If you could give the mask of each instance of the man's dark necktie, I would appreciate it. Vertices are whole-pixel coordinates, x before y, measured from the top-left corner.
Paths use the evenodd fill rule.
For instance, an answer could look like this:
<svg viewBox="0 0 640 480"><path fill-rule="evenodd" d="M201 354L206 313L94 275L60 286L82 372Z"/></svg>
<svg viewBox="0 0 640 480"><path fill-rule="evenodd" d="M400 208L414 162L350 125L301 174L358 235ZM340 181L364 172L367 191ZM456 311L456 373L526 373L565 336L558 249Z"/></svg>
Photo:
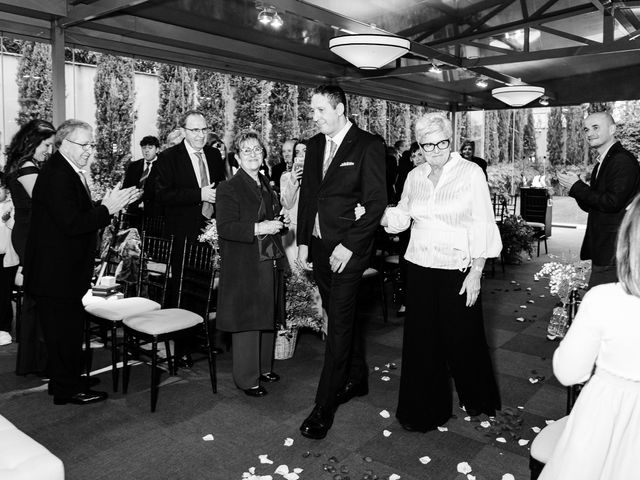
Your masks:
<svg viewBox="0 0 640 480"><path fill-rule="evenodd" d="M91 192L89 187L83 170L79 170L78 173L82 182L83 185L89 197L90 199L91 197Z"/></svg>
<svg viewBox="0 0 640 480"><path fill-rule="evenodd" d="M204 161L202 152L194 152L198 159L199 168L200 176L200 186L201 188L209 185L209 179ZM214 210L213 204L205 201L202 205L202 215L208 219L212 218Z"/></svg>
<svg viewBox="0 0 640 480"><path fill-rule="evenodd" d="M150 173L151 165L152 161L145 161L145 166L141 177L139 183L139 188L144 188L147 179Z"/></svg>

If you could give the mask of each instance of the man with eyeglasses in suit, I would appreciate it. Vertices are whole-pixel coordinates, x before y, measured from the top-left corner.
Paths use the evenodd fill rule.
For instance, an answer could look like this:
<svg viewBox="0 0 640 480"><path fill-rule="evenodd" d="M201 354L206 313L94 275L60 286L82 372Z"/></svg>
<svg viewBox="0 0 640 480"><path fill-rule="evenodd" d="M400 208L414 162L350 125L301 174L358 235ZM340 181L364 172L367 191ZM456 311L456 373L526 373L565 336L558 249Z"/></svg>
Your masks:
<svg viewBox="0 0 640 480"><path fill-rule="evenodd" d="M225 167L220 152L216 149L206 145L207 136L209 129L204 115L196 110L189 110L183 116L180 125L185 140L159 153L157 162L156 197L165 210L165 234L174 236L174 253L172 261L173 280L178 278L182 260L182 250L185 240L196 241L209 219L213 218L217 184L225 179ZM181 342L175 346L178 366L189 367L193 364L189 354L190 348ZM171 288L169 304L175 305L177 298L177 280Z"/></svg>

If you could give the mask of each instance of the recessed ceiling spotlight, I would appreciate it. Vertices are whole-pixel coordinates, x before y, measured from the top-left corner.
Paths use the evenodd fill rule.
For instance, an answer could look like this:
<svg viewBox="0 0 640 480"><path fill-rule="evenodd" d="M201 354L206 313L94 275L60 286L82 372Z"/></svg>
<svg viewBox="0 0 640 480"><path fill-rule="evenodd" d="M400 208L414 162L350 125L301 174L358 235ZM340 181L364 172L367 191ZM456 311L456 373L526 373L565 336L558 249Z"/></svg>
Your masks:
<svg viewBox="0 0 640 480"><path fill-rule="evenodd" d="M486 79L482 77L478 77L475 83L479 88L486 88L488 85L488 83Z"/></svg>
<svg viewBox="0 0 640 480"><path fill-rule="evenodd" d="M547 96L542 96L538 101L540 105L544 106L548 106L549 104L549 97Z"/></svg>
<svg viewBox="0 0 640 480"><path fill-rule="evenodd" d="M429 67L429 72L434 73L441 73L442 71L442 70L439 66L435 65L436 64L432 62L432 64L430 68Z"/></svg>
<svg viewBox="0 0 640 480"><path fill-rule="evenodd" d="M278 13L276 9L273 5L266 7L261 4L256 8L261 8L257 18L259 22L265 25L270 25L272 28L277 29L281 28L283 26L284 22L282 18Z"/></svg>
<svg viewBox="0 0 640 480"><path fill-rule="evenodd" d="M273 18L271 22L271 26L276 29L278 29L283 26L283 21L279 14L276 12L273 16Z"/></svg>
<svg viewBox="0 0 640 480"><path fill-rule="evenodd" d="M263 24L266 25L271 23L273 19L273 12L268 9L269 8L264 8L258 15L258 21Z"/></svg>

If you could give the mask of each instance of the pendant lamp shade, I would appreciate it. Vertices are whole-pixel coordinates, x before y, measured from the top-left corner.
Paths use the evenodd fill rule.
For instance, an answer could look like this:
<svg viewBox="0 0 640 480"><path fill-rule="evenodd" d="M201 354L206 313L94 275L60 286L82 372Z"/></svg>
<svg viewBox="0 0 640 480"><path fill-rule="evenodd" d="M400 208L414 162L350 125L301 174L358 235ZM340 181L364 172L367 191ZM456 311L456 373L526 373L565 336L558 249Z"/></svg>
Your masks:
<svg viewBox="0 0 640 480"><path fill-rule="evenodd" d="M500 87L492 90L492 96L495 98L512 107L518 107L523 106L544 95L545 89L541 87L526 85L514 85L510 86Z"/></svg>
<svg viewBox="0 0 640 480"><path fill-rule="evenodd" d="M329 43L329 47L331 51L358 68L371 70L380 68L407 53L410 49L410 43L408 39L390 35L356 34L352 35L344 35L332 38Z"/></svg>

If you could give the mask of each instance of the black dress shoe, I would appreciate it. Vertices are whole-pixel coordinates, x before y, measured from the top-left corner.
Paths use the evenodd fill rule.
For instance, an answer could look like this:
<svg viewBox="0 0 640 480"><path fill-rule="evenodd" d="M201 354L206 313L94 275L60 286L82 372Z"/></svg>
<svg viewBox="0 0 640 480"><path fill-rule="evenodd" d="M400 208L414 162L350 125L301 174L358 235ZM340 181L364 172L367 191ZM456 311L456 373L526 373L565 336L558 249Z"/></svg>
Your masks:
<svg viewBox="0 0 640 480"><path fill-rule="evenodd" d="M175 360L176 368L192 368L194 364L193 360L190 354L188 354L180 357Z"/></svg>
<svg viewBox="0 0 640 480"><path fill-rule="evenodd" d="M333 408L316 405L310 415L305 419L300 428L301 434L305 437L312 439L320 439L324 438L331 427L334 419L335 409Z"/></svg>
<svg viewBox="0 0 640 480"><path fill-rule="evenodd" d="M270 383L277 382L280 380L280 376L277 374L273 372L266 372L268 373L261 374L259 378L262 382Z"/></svg>
<svg viewBox="0 0 640 480"><path fill-rule="evenodd" d="M336 401L338 405L343 404L347 402L353 398L367 395L369 391L368 386L367 380L356 383L350 380L345 386L336 396Z"/></svg>
<svg viewBox="0 0 640 480"><path fill-rule="evenodd" d="M268 392L267 391L264 387L260 386L256 386L248 389L243 390L246 395L253 397L261 397L265 396Z"/></svg>
<svg viewBox="0 0 640 480"><path fill-rule="evenodd" d="M108 394L105 392L86 390L88 391L77 393L68 397L64 396L54 396L53 401L55 405L63 405L71 403L77 405L83 405L103 401L108 398Z"/></svg>

